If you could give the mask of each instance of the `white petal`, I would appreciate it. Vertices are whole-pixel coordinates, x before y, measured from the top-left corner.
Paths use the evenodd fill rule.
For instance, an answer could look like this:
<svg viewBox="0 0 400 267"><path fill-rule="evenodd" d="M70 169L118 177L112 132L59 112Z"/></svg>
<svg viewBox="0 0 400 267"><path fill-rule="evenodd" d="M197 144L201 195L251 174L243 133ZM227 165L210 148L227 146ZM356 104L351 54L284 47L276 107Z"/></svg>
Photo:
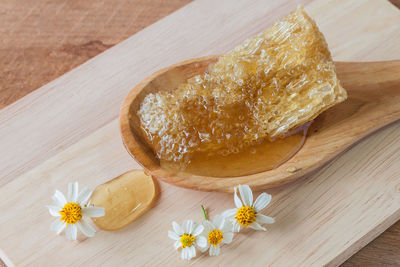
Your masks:
<svg viewBox="0 0 400 267"><path fill-rule="evenodd" d="M242 203L237 194L237 187L234 187L234 202L236 207L238 208L242 207Z"/></svg>
<svg viewBox="0 0 400 267"><path fill-rule="evenodd" d="M244 206L252 206L253 199L253 195L251 190L249 186L247 185L239 185L239 190L241 198L243 202Z"/></svg>
<svg viewBox="0 0 400 267"><path fill-rule="evenodd" d="M101 217L105 215L105 209L102 207L83 207L82 210L82 215L88 217Z"/></svg>
<svg viewBox="0 0 400 267"><path fill-rule="evenodd" d="M198 236L196 239L196 243L199 248L203 248L207 247L207 241L206 237L202 236Z"/></svg>
<svg viewBox="0 0 400 267"><path fill-rule="evenodd" d="M223 228L221 230L224 232L229 232L233 231L233 222L229 220L225 220L224 223Z"/></svg>
<svg viewBox="0 0 400 267"><path fill-rule="evenodd" d="M90 225L86 222L82 220L77 222L77 225L79 229L85 236L89 237L93 237L95 234L96 230Z"/></svg>
<svg viewBox="0 0 400 267"><path fill-rule="evenodd" d="M254 203L254 208L256 212L257 212L263 209L270 203L271 199L271 195L270 195L266 193L261 193L263 194L260 194Z"/></svg>
<svg viewBox="0 0 400 267"><path fill-rule="evenodd" d="M234 236L235 235L231 232L228 232L223 234L223 238L224 238L222 242L226 244L227 244L231 243Z"/></svg>
<svg viewBox="0 0 400 267"><path fill-rule="evenodd" d="M79 194L77 198L77 203L78 203L83 206L83 205L87 204L86 203L89 199L92 193L93 192L89 190L89 189L85 187Z"/></svg>
<svg viewBox="0 0 400 267"><path fill-rule="evenodd" d="M239 223L235 222L233 225L233 232L240 232L241 227Z"/></svg>
<svg viewBox="0 0 400 267"><path fill-rule="evenodd" d="M79 194L78 187L78 182L75 182L71 184L70 182L68 185L68 199L67 197L68 202L77 202L78 192Z"/></svg>
<svg viewBox="0 0 400 267"><path fill-rule="evenodd" d="M61 209L61 208L57 206L47 205L45 206L47 207L49 211L52 216L59 217L61 216L59 212Z"/></svg>
<svg viewBox="0 0 400 267"><path fill-rule="evenodd" d="M178 240L180 239L180 235L179 237L178 234L177 235L174 231L170 231L169 229L168 233L168 237L174 240Z"/></svg>
<svg viewBox="0 0 400 267"><path fill-rule="evenodd" d="M256 217L256 222L263 224L273 224L275 221L275 219L271 217L261 214L257 214Z"/></svg>
<svg viewBox="0 0 400 267"><path fill-rule="evenodd" d="M175 249L179 249L177 248L181 247L181 243L178 239L176 242L175 240L174 247Z"/></svg>
<svg viewBox="0 0 400 267"><path fill-rule="evenodd" d="M73 225L68 225L66 229L66 235L67 239L74 240L78 239L77 238L77 228L76 224L71 224Z"/></svg>
<svg viewBox="0 0 400 267"><path fill-rule="evenodd" d="M229 209L222 212L221 215L222 216L227 219L232 218L236 215L238 209L234 208L236 209Z"/></svg>
<svg viewBox="0 0 400 267"><path fill-rule="evenodd" d="M73 183L68 183L68 189L67 196L67 200L70 202L72 198L73 190Z"/></svg>
<svg viewBox="0 0 400 267"><path fill-rule="evenodd" d="M62 207L67 203L67 201L64 195L58 190L56 190L55 193L52 198L55 202L57 206Z"/></svg>
<svg viewBox="0 0 400 267"><path fill-rule="evenodd" d="M51 225L51 229L56 232L57 235L61 233L64 229L66 226L66 225L63 221L57 220L55 220Z"/></svg>
<svg viewBox="0 0 400 267"><path fill-rule="evenodd" d="M182 249L182 259L186 260L190 260L192 257L190 257L191 254L190 247L186 247Z"/></svg>
<svg viewBox="0 0 400 267"><path fill-rule="evenodd" d="M221 230L222 230L225 222L225 217L224 217L221 215L217 214L214 218L213 222L216 228L216 229Z"/></svg>
<svg viewBox="0 0 400 267"><path fill-rule="evenodd" d="M187 248L188 247L184 248L183 248L181 252L181 256L182 260L187 260L187 249L186 251Z"/></svg>
<svg viewBox="0 0 400 267"><path fill-rule="evenodd" d="M74 185L74 191L72 197L72 201L76 203L77 203L77 201L79 193L79 189L78 182L75 182Z"/></svg>
<svg viewBox="0 0 400 267"><path fill-rule="evenodd" d="M194 246L190 246L189 249L189 255L190 259L194 258L196 255L196 250Z"/></svg>
<svg viewBox="0 0 400 267"><path fill-rule="evenodd" d="M183 226L182 226L184 233L191 234L192 234L193 230L193 225L194 227L193 223L194 224L192 220L186 220L183 222Z"/></svg>
<svg viewBox="0 0 400 267"><path fill-rule="evenodd" d="M204 228L205 227L201 224L197 224L194 229L193 233L192 234L193 236L197 236L201 234L203 232Z"/></svg>
<svg viewBox="0 0 400 267"><path fill-rule="evenodd" d="M249 224L249 228L253 229L254 230L259 230L266 231L266 228L262 227L261 225L256 222L253 222L250 226Z"/></svg>
<svg viewBox="0 0 400 267"><path fill-rule="evenodd" d="M215 229L215 228L214 224L207 220L203 222L204 229L203 234L207 234L214 229Z"/></svg>
<svg viewBox="0 0 400 267"><path fill-rule="evenodd" d="M206 251L208 251L206 250L210 247L209 246L207 243L206 246L202 247L199 247L199 250L204 253Z"/></svg>
<svg viewBox="0 0 400 267"><path fill-rule="evenodd" d="M220 254L220 247L218 244L216 248L215 246L214 255L217 256Z"/></svg>
<svg viewBox="0 0 400 267"><path fill-rule="evenodd" d="M176 233L180 236L184 234L183 230L179 224L177 222L173 221L172 224L172 226L175 232Z"/></svg>
<svg viewBox="0 0 400 267"><path fill-rule="evenodd" d="M216 254L216 252L217 248L212 245L211 244L209 251L209 255L211 256L215 256Z"/></svg>

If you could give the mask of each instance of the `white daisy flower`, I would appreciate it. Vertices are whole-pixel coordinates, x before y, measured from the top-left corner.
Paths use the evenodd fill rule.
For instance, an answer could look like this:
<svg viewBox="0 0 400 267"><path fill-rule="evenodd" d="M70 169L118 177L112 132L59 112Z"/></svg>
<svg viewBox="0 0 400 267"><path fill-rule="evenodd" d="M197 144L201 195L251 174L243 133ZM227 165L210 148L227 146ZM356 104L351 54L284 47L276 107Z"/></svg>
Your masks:
<svg viewBox="0 0 400 267"><path fill-rule="evenodd" d="M255 230L267 230L259 224L271 224L275 222L274 218L260 214L259 211L263 209L270 203L271 199L271 195L264 193L260 194L253 204L253 195L251 190L248 185L239 185L239 191L242 202L237 195L237 189L235 186L234 202L237 208L226 210L222 214L225 218L233 221L233 232L239 232L242 226L248 227Z"/></svg>
<svg viewBox="0 0 400 267"><path fill-rule="evenodd" d="M227 220L221 215L216 215L213 221L211 222L207 220L203 222L204 230L202 234L207 240L207 246L201 249L203 252L209 249L209 256L218 256L220 253L220 245L227 244L231 243L234 235L232 231L232 223Z"/></svg>
<svg viewBox="0 0 400 267"><path fill-rule="evenodd" d="M93 227L83 220L83 217L101 217L105 215L105 211L103 207L87 207L86 203L89 199L92 193L88 188L84 188L80 193L78 190L78 182L68 184L68 194L66 199L64 194L57 190L56 191L52 198L56 204L46 206L49 210L50 214L60 218L53 222L51 226L52 231L53 230L59 235L66 227L66 238L72 240L76 240L77 236L77 228L84 234L89 237L93 237L95 233L95 229Z"/></svg>
<svg viewBox="0 0 400 267"><path fill-rule="evenodd" d="M194 245L196 244L199 248L203 248L207 245L207 241L205 237L200 235L204 231L204 226L200 224L196 224L191 220L184 220L182 227L176 222L172 222L172 226L174 231L168 231L168 236L175 241L174 245L175 249L182 248L181 257L182 259L189 260L196 256L196 250Z"/></svg>

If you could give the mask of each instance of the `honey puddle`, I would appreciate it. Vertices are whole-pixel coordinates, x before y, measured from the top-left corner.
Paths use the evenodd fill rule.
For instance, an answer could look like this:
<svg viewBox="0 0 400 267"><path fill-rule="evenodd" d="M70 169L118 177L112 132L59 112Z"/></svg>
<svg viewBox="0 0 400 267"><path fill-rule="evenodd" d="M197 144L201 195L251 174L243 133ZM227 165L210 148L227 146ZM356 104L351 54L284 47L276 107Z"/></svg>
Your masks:
<svg viewBox="0 0 400 267"><path fill-rule="evenodd" d="M152 178L148 176L141 170L133 170L121 175L106 183L98 186L94 191L91 197L91 205L102 207L105 209L105 216L91 219L100 228L104 230L116 230L122 228L138 218L150 208L157 194L156 186Z"/></svg>
<svg viewBox="0 0 400 267"><path fill-rule="evenodd" d="M173 172L184 172L201 176L218 177L233 177L253 174L258 173L276 168L294 156L301 148L305 141L308 129L311 123L307 123L290 132L284 138L278 138L273 142L266 140L261 143L244 149L238 153L230 154L225 156L218 154L209 155L207 152L198 152L194 153L189 164L182 171L177 163L169 161L161 160L161 166Z"/></svg>

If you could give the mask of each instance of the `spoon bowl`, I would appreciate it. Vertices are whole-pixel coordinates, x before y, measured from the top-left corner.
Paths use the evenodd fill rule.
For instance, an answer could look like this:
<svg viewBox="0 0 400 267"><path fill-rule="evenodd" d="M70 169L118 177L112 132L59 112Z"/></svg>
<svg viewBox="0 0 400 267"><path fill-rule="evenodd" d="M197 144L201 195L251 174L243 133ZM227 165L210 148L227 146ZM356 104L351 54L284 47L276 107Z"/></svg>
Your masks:
<svg viewBox="0 0 400 267"><path fill-rule="evenodd" d="M337 73L342 85L348 91L348 99L344 102L337 105L319 115L314 121L310 128L304 145L293 157L275 169L254 174L234 177L213 177L201 176L183 172L173 172L163 168L152 150L147 144L140 130L140 122L137 112L144 97L148 94L163 90L168 91L173 90L189 78L205 72L208 66L216 62L219 56L211 56L185 61L171 66L154 73L139 84L129 93L123 103L120 114L120 128L123 141L127 150L136 161L154 177L177 186L204 191L233 192L233 187L239 184L249 184L255 191L279 186L291 182L316 170L343 152L364 137L400 118L400 61L370 62L335 62Z"/></svg>

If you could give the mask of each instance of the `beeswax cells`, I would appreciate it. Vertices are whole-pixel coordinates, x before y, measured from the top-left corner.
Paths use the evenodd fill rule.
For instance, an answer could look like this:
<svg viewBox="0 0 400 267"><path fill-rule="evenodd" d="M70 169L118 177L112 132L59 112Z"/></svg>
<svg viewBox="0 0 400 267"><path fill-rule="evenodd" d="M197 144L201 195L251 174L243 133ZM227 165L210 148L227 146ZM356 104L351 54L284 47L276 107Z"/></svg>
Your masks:
<svg viewBox="0 0 400 267"><path fill-rule="evenodd" d="M194 152L227 155L238 152L263 140L272 141L283 136L289 131L313 119L325 110L347 99L347 93L339 84L332 59L325 40L315 23L300 7L299 9L278 21L265 31L249 39L223 56L203 74L193 77L173 91L152 93L145 97L138 112L141 124L141 128L148 143L161 160L186 163Z"/></svg>

